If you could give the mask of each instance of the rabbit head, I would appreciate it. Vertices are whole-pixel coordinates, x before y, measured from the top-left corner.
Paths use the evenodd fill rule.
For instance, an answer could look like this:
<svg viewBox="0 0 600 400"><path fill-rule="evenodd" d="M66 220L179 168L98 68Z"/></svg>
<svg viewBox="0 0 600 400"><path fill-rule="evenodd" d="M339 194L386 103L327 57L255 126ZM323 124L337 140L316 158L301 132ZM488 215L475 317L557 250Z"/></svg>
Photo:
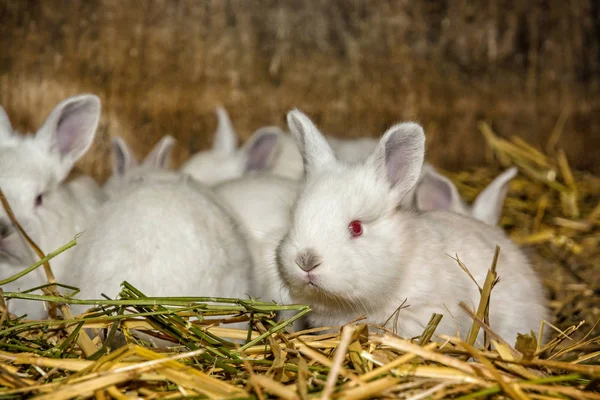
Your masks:
<svg viewBox="0 0 600 400"><path fill-rule="evenodd" d="M377 292L393 283L401 272L389 267L398 246L397 224L401 223L395 215L403 200L417 184L423 163L425 138L422 127L415 123L404 123L393 126L384 133L373 153L363 163L348 165L337 160L329 144L310 119L299 111L295 110L288 113L288 123L301 151L304 163L305 175L304 186L293 210L292 227L277 249L279 274L295 300L310 303L325 300L333 303L342 299L347 303L361 303L367 301L366 294Z"/></svg>
<svg viewBox="0 0 600 400"><path fill-rule="evenodd" d="M107 181L104 186L104 190L109 197L113 197L132 183L138 182L151 175L173 175L174 173L168 171L171 153L176 141L171 135L165 135L154 147L141 164L136 159L134 154L122 137L117 137L112 140L113 154L112 171L112 175Z"/></svg>
<svg viewBox="0 0 600 400"><path fill-rule="evenodd" d="M49 223L48 218L55 220L57 213L68 212L52 206L57 200L56 190L66 178L77 160L87 152L94 138L100 115L100 99L96 96L88 94L68 98L56 106L40 129L33 135L22 135L14 131L4 111L0 111L0 186L17 219L36 243L54 223ZM3 208L0 212L0 259L8 263L21 265L29 262L32 254L22 238L17 232Z"/></svg>

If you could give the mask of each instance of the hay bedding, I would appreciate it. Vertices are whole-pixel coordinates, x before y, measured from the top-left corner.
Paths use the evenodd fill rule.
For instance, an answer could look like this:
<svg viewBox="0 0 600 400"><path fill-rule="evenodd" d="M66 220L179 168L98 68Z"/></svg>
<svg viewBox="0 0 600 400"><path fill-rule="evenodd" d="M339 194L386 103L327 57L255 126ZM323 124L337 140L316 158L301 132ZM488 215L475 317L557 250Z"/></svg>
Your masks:
<svg viewBox="0 0 600 400"><path fill-rule="evenodd" d="M517 138L500 139L484 124L480 127L497 162L495 167L450 174L468 201L505 166L517 164L521 173L511 184L501 224L516 242L526 246L548 289L554 319L540 329L553 331L551 342L538 343L539 332L526 333L514 343L497 337L485 326L487 301L496 276L492 266L477 310L470 310L475 324L465 340L434 335L440 316L434 315L420 338L402 339L384 327L349 325L332 332L326 328L294 333L289 328L293 320L311 311L305 306L281 306L258 301L209 298L151 298L125 282L118 300L73 300L60 294L72 290L48 286L43 295L3 293L0 326L0 398L67 399L71 398L122 399L137 398L160 399L189 398L341 398L345 399L380 398L440 399L445 398L600 399L600 347L599 306L600 276L595 270L600 259L600 178L570 170L563 152L548 148L545 155ZM4 298L28 298L53 302L63 315L64 320L26 321L6 314ZM96 307L81 318L69 316L67 304L82 303ZM227 323L251 319L251 332L227 329ZM286 309L298 312L290 321L275 321L274 311ZM181 344L164 349L153 347L154 339L170 339ZM473 343L479 328L487 332L485 344ZM131 330L146 332L145 341L134 337ZM90 340L90 328L101 334Z"/></svg>

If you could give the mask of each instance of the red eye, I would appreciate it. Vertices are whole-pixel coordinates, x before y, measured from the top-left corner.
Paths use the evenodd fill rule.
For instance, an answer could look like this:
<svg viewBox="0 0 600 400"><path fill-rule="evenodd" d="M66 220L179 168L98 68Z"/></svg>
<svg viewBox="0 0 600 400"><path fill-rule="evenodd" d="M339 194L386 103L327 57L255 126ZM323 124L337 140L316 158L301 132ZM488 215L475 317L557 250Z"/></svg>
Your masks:
<svg viewBox="0 0 600 400"><path fill-rule="evenodd" d="M362 223L357 220L353 220L348 226L348 228L352 237L357 237L362 235L363 231Z"/></svg>

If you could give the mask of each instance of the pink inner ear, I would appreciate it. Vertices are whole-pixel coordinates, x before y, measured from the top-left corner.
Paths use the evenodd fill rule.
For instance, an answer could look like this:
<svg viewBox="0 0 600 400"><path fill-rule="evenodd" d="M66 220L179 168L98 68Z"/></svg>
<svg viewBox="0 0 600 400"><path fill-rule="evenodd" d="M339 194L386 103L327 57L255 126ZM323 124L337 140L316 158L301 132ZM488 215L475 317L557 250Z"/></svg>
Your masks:
<svg viewBox="0 0 600 400"><path fill-rule="evenodd" d="M126 171L127 158L122 148L117 142L113 142L113 155L115 158L115 165L116 167L115 172L119 175L124 175Z"/></svg>
<svg viewBox="0 0 600 400"><path fill-rule="evenodd" d="M278 139L278 134L263 134L255 140L248 152L248 158L246 164L246 171L259 171L267 168L271 157Z"/></svg>
<svg viewBox="0 0 600 400"><path fill-rule="evenodd" d="M387 174L392 187L405 182L412 171L413 165L412 165L415 161L415 153L419 150L408 138L397 135L392 135L388 140L385 147L385 159Z"/></svg>
<svg viewBox="0 0 600 400"><path fill-rule="evenodd" d="M88 102L77 102L65 106L57 123L56 134L58 149L62 158L69 156L74 160L80 157L93 137L96 117L96 113L92 104Z"/></svg>
<svg viewBox="0 0 600 400"><path fill-rule="evenodd" d="M421 211L444 210L450 210L452 203L452 191L448 184L442 180L425 176L417 189L417 206Z"/></svg>

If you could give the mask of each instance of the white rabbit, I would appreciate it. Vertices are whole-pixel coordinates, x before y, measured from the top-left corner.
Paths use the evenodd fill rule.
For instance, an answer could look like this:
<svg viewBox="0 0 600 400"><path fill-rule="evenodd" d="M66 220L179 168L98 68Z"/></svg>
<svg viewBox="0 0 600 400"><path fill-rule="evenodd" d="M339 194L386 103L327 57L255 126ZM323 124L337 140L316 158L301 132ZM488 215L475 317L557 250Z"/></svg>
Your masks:
<svg viewBox="0 0 600 400"><path fill-rule="evenodd" d="M243 168L243 162L238 154L237 144L238 138L226 110L219 106L216 111L217 115L218 123L214 139L213 147L209 150L199 152L194 155L181 166L180 171L187 173L199 181L210 185L225 180L241 176Z"/></svg>
<svg viewBox="0 0 600 400"><path fill-rule="evenodd" d="M498 224L507 192L509 183L516 175L518 170L514 167L508 169L496 177L475 199L471 207L461 197L455 185L446 177L436 171L434 167L425 163L418 183L415 190L413 200L417 208L422 211L446 210L472 217L493 226Z"/></svg>
<svg viewBox="0 0 600 400"><path fill-rule="evenodd" d="M132 183L118 195L104 204L74 251L70 274L64 278L69 283L81 289L80 298L100 298L102 293L114 298L119 293L121 281L128 281L149 296L211 296L244 298L248 292L248 282L252 264L244 237L236 222L212 191L187 175L173 172L172 179L154 179L148 174L143 180ZM81 311L88 307L77 307Z"/></svg>
<svg viewBox="0 0 600 400"><path fill-rule="evenodd" d="M86 153L94 138L100 115L100 99L90 94L71 97L58 104L35 135L24 135L14 132L4 111L0 106L0 186L17 219L31 238L36 242L45 253L52 252L72 239L78 233L84 230L88 219L105 199L105 195L92 179L85 175L64 183L75 162ZM0 278L6 278L33 264L38 258L12 224L2 208L0 214ZM9 300L9 310L18 315L27 314L29 318L38 319L48 316L43 303L34 301ZM26 290L46 283L46 276L41 268L3 287L4 291ZM51 261L53 271L58 277L72 252L66 251Z"/></svg>
<svg viewBox="0 0 600 400"><path fill-rule="evenodd" d="M443 211L419 213L398 206L418 181L423 162L425 137L420 125L413 123L398 124L386 131L372 155L363 164L349 165L339 162L325 139L308 117L296 110L288 113L288 124L302 151L306 174L304 185L293 211L292 227L277 249L277 260L280 276L295 302L310 305L314 311L308 315L311 323L319 326L344 324L361 315L366 315L371 323L384 324L406 299L409 307L399 311L396 328L401 335L411 337L421 334L432 313L445 315L436 333L466 335L473 320L459 308L460 300L475 308L480 296L476 286L451 257L458 256L470 270L477 282L482 286L497 244L501 248L497 271L501 279L492 292L490 310L491 327L506 340L513 341L517 332L537 331L542 320L549 318L542 287L524 254L498 229L460 215Z"/></svg>
<svg viewBox="0 0 600 400"><path fill-rule="evenodd" d="M132 183L149 178L151 176L155 179L159 179L161 175L169 177L174 176L180 177L179 173L167 171L170 161L170 155L176 141L171 135L165 135L154 147L141 164L139 164L131 150L123 138L117 137L112 140L113 155L112 170L112 175L102 187L109 197L113 197L127 187Z"/></svg>

